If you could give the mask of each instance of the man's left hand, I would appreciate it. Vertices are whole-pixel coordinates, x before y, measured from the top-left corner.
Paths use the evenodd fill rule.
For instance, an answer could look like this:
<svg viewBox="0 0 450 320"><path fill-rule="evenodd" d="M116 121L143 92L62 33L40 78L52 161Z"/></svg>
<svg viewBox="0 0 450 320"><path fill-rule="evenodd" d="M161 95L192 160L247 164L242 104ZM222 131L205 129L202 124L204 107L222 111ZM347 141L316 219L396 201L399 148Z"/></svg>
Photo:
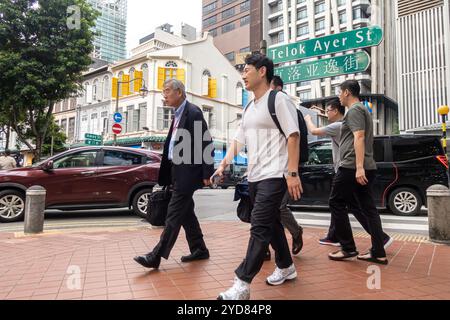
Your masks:
<svg viewBox="0 0 450 320"><path fill-rule="evenodd" d="M288 176L286 179L289 193L291 197L294 201L297 201L301 199L301 194L303 193L303 189L300 177L294 177Z"/></svg>
<svg viewBox="0 0 450 320"><path fill-rule="evenodd" d="M203 179L204 186L207 187L211 185L211 183L209 179Z"/></svg>

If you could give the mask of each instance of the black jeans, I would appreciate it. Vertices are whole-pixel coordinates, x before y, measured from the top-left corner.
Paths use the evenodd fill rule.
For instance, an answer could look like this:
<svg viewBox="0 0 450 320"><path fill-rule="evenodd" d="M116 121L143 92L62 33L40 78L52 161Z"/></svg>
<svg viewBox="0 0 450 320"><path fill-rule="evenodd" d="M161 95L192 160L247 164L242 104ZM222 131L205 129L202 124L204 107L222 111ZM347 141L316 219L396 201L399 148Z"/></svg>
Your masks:
<svg viewBox="0 0 450 320"><path fill-rule="evenodd" d="M254 278L260 270L264 262L265 254L270 243L275 252L276 265L281 269L285 269L291 266L293 263L290 252L284 229L281 223L280 206L287 189L285 178L264 180L256 183L249 183L249 192L250 198L254 206L251 215L251 233L246 256L244 260L235 272L239 279L248 283L252 282Z"/></svg>
<svg viewBox="0 0 450 320"><path fill-rule="evenodd" d="M356 251L356 247L351 227L347 208L353 204L355 198L359 203L363 214L368 224L368 230L371 236L372 244L371 253L373 257L380 258L386 257L384 246L384 234L382 228L381 220L376 207L373 195L373 186L375 179L376 171L366 171L366 176L369 181L368 185L364 186L360 185L356 180L356 170L343 168L339 168L338 172L334 179L329 203L332 216L335 222L336 238L341 243L343 251L352 252Z"/></svg>
<svg viewBox="0 0 450 320"><path fill-rule="evenodd" d="M361 225L366 232L370 235L371 233L368 222L366 217L363 213L362 211L359 203L355 196L354 195L353 199L349 199L350 203L347 204L348 212L352 214L357 220ZM332 241L335 242L339 242L336 236L336 229L335 222L333 217L332 215L331 219L329 231L327 237L327 239ZM389 239L389 235L383 232L383 241L385 241Z"/></svg>
<svg viewBox="0 0 450 320"><path fill-rule="evenodd" d="M156 256L162 257L168 259L170 253L174 246L182 226L185 231L186 237L191 253L198 249L203 251L207 249L199 222L195 214L194 207L193 193L183 193L177 190L176 183L172 169L172 181L175 189L174 189L168 208L165 227L159 242L152 252Z"/></svg>

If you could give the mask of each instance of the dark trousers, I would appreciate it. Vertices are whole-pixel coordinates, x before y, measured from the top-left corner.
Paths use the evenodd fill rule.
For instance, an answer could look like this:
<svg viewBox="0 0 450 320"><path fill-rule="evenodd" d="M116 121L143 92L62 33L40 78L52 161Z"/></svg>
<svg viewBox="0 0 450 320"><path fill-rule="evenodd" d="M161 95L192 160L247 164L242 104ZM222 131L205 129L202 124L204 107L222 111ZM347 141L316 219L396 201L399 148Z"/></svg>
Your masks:
<svg viewBox="0 0 450 320"><path fill-rule="evenodd" d="M249 192L250 198L254 206L251 215L251 232L246 256L244 260L235 272L239 279L248 283L252 282L254 278L260 270L264 262L265 254L270 243L275 252L276 265L281 269L285 269L291 266L293 263L290 253L289 248L284 229L281 223L280 206L287 189L285 178L264 180L256 183L249 183Z"/></svg>
<svg viewBox="0 0 450 320"><path fill-rule="evenodd" d="M152 252L156 256L162 257L168 259L170 253L174 246L182 226L185 231L186 237L191 254L198 249L203 251L207 249L206 245L204 241L202 231L194 210L195 205L193 199L193 193L184 193L177 191L176 183L176 179L172 178L174 189L171 199L168 206L168 210L165 227L159 242Z"/></svg>
<svg viewBox="0 0 450 320"><path fill-rule="evenodd" d="M335 233L337 240L341 243L343 251L352 252L356 251L356 247L351 227L347 208L353 204L355 198L360 205L362 212L368 225L368 230L371 236L372 244L371 253L373 257L380 258L386 257L384 246L384 234L382 228L381 220L376 207L373 195L373 185L375 181L376 171L366 171L366 176L369 181L368 185L364 186L360 185L356 180L356 170L343 168L339 168L338 172L334 179L329 203L332 216L335 223Z"/></svg>
<svg viewBox="0 0 450 320"><path fill-rule="evenodd" d="M354 195L353 198L348 200L351 201L347 204L348 212L352 214L357 220L361 225L366 232L370 235L371 232L369 226L366 216L363 213L361 209L358 201ZM339 242L336 236L336 230L335 221L332 215L331 219L329 231L326 238L334 242ZM389 235L383 232L383 241L389 240Z"/></svg>

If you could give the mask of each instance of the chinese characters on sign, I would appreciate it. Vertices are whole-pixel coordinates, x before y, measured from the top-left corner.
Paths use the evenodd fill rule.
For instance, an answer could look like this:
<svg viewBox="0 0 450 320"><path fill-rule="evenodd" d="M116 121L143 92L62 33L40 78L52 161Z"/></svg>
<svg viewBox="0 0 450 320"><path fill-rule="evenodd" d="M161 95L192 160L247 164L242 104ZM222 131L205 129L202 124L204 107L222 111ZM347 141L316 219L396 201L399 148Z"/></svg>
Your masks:
<svg viewBox="0 0 450 320"><path fill-rule="evenodd" d="M280 76L286 84L295 83L302 81L308 81L323 78L332 77L340 75L357 73L366 71L370 64L370 56L364 51L363 51L352 54L346 55L304 63L275 69L275 74Z"/></svg>

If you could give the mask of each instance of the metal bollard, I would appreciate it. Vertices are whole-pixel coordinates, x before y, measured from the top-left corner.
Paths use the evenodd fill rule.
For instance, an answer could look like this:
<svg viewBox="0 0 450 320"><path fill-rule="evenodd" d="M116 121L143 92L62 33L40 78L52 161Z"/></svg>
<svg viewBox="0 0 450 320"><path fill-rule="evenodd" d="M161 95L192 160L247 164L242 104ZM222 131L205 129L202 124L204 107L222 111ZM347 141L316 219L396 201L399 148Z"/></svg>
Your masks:
<svg viewBox="0 0 450 320"><path fill-rule="evenodd" d="M427 190L428 206L429 228L429 232L431 241L438 243L446 244L450 244L450 190L446 186L440 185L434 185Z"/></svg>
<svg viewBox="0 0 450 320"><path fill-rule="evenodd" d="M44 228L44 218L45 204L46 190L41 186L33 186L27 190L26 195L25 215L24 234L35 234L42 233Z"/></svg>

